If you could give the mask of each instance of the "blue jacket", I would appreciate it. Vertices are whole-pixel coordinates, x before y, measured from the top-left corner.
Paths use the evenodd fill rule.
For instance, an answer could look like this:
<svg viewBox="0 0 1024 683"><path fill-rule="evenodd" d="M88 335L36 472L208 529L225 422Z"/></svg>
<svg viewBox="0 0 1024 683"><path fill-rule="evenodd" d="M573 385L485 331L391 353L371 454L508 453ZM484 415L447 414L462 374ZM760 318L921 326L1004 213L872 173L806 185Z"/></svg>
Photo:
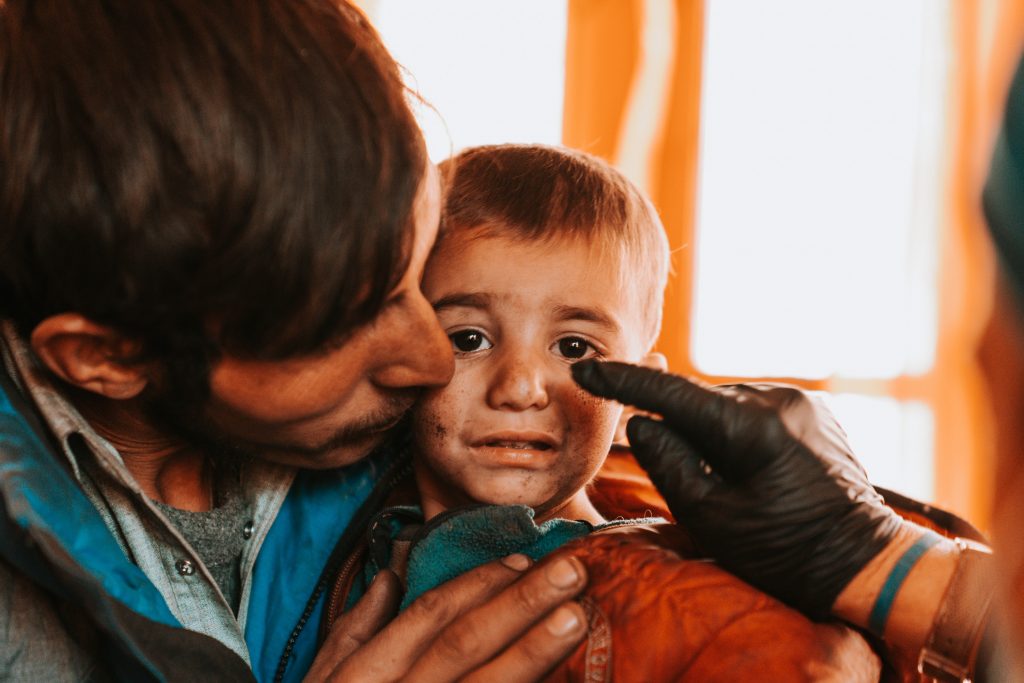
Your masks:
<svg viewBox="0 0 1024 683"><path fill-rule="evenodd" d="M182 628L157 589L126 556L70 472L37 415L7 375L0 369L0 556L13 571L28 579L59 604L62 618L70 614L68 634L81 632L98 641L98 661L91 676L137 681L223 680L300 681L313 661L326 581L335 573L337 562L348 554L374 512L379 509L389 483L407 468L398 448L385 448L357 464L336 470L299 472L258 554L253 576L245 634L253 670L236 654L213 638ZM8 633L8 645L17 641L18 633ZM0 678L5 674L0 660Z"/></svg>

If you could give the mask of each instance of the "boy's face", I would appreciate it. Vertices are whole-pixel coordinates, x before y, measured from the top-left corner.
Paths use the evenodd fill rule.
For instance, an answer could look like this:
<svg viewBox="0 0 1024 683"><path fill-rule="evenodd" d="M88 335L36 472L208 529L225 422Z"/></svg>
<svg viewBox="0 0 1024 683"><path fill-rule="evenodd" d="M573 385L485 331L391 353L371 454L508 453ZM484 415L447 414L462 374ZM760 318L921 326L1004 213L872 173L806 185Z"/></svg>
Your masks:
<svg viewBox="0 0 1024 683"><path fill-rule="evenodd" d="M471 502L532 505L540 518L553 516L581 490L601 465L610 446L623 408L587 394L574 383L568 370L574 361L590 358L636 361L646 352L638 301L630 300L634 287L621 287L623 259L601 258L601 251L578 241L560 240L544 243L512 240L501 236L480 236L479 231L461 231L445 239L429 259L423 285L424 294L434 307L456 355L456 370L450 385L428 392L414 410L418 451L417 478L428 517L440 510Z"/></svg>

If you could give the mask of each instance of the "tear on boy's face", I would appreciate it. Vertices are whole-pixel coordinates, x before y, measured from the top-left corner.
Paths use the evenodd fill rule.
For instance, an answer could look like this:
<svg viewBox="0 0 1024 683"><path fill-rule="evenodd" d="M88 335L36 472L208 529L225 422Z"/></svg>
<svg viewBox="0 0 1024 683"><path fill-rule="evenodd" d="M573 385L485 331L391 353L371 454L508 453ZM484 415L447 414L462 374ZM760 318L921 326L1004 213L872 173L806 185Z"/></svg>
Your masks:
<svg viewBox="0 0 1024 683"><path fill-rule="evenodd" d="M566 239L541 242L517 240L477 230L461 230L443 240L429 260L422 288L450 339L456 358L456 371L449 386L428 392L414 410L417 451L417 479L427 518L448 508L467 503L524 504L535 508L538 521L556 516L577 517L590 507L583 489L607 457L623 407L588 395L574 383L568 370L574 361L590 358L639 362L647 359L646 326L635 288L621 285L632 280L625 257L612 258L586 243Z"/></svg>

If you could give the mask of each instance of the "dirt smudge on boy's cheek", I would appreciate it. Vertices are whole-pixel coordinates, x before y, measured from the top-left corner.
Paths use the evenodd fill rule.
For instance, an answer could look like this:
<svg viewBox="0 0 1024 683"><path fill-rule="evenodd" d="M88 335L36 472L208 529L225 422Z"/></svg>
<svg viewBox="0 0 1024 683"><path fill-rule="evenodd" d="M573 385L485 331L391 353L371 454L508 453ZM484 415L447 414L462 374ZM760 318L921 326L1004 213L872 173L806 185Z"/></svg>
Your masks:
<svg viewBox="0 0 1024 683"><path fill-rule="evenodd" d="M573 426L586 430L591 429L606 421L609 417L609 413L618 404L614 401L593 395L581 387L575 385L572 391L571 401L566 402L566 411L570 418L568 431L572 431Z"/></svg>
<svg viewBox="0 0 1024 683"><path fill-rule="evenodd" d="M440 415L429 407L421 404L414 414L413 427L414 438L421 447L435 448L446 441L449 434L449 428Z"/></svg>
<svg viewBox="0 0 1024 683"><path fill-rule="evenodd" d="M611 402L611 400L596 396L573 382L571 391L572 391L574 399L589 406L597 406L606 404Z"/></svg>

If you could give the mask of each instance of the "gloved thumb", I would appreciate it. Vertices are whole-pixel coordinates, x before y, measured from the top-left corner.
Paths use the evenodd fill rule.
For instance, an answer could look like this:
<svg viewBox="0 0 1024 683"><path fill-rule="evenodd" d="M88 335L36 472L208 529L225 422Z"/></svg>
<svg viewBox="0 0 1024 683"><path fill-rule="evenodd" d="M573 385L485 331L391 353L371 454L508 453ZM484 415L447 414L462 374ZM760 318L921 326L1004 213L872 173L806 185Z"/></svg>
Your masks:
<svg viewBox="0 0 1024 683"><path fill-rule="evenodd" d="M684 515L687 508L700 502L721 481L710 469L692 446L662 422L642 416L633 416L627 424L627 434L632 451L637 461L649 475L652 481L665 498L674 515L678 518Z"/></svg>

